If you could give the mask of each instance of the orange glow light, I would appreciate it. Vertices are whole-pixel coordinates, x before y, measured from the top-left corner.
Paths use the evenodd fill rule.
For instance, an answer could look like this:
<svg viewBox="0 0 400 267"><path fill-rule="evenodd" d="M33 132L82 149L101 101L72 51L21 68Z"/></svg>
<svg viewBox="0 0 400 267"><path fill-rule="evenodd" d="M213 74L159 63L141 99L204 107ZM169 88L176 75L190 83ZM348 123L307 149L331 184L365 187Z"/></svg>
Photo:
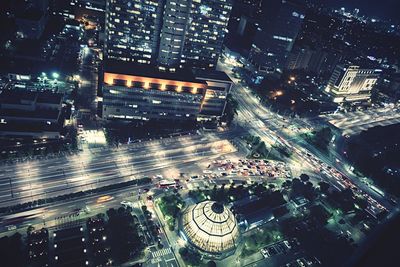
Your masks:
<svg viewBox="0 0 400 267"><path fill-rule="evenodd" d="M148 77L129 75L112 73L104 72L104 83L108 85L113 85L115 79L125 80L129 86L134 82L141 82L144 84L143 88L150 89L150 83L161 84L159 90L166 90L167 85L176 86L176 92L183 92L182 87L191 87L197 89L192 91L193 94L203 92L203 89L206 89L206 84L194 82L181 81Z"/></svg>

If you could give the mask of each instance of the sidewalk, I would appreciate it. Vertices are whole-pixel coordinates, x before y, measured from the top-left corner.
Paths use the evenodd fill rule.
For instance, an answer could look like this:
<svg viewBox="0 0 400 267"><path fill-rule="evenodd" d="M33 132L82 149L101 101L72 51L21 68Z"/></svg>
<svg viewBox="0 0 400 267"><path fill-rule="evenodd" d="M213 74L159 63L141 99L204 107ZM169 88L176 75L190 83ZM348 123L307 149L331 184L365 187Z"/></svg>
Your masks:
<svg viewBox="0 0 400 267"><path fill-rule="evenodd" d="M164 220L160 219L163 218L162 214L157 204L154 205L154 210L157 217L159 221L168 242L171 247L171 249L175 259L179 266L186 266L186 265L178 254L177 256L176 253L179 253L179 248L180 248L177 242L170 243L172 242L170 241L176 239L177 238L173 235L176 235L176 233L172 232L167 228L169 227L165 227Z"/></svg>

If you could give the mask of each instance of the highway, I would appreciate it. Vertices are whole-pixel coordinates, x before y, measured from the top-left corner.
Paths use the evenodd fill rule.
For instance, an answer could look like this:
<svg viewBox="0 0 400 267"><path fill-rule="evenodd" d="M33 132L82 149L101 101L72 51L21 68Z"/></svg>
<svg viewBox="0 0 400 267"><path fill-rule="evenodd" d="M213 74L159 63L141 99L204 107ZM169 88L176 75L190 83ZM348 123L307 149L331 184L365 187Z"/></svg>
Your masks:
<svg viewBox="0 0 400 267"><path fill-rule="evenodd" d="M300 119L287 119L268 110L251 91L240 84L239 80L233 77L233 73L229 66L219 63L218 67L229 75L235 84L232 91L239 104L238 121L242 127L249 129L249 132L258 135L264 141L271 145L278 143L287 147L293 152L292 159L287 163L290 165L299 165L306 171L311 169L318 173L330 184L339 190L349 188L362 194L368 199L369 205L368 210L371 214L375 215L381 211L387 210L390 211L393 207L389 200L366 185L356 176L348 171L345 167L346 160L340 155L336 153L337 159L332 159L323 154L310 144L290 133L289 127L295 125L300 129L309 127L309 122L298 120Z"/></svg>
<svg viewBox="0 0 400 267"><path fill-rule="evenodd" d="M227 140L212 134L196 135L169 138L150 142L122 146L117 149L107 148L88 150L71 156L49 159L20 162L2 167L3 171L0 175L0 206L8 206L44 198L91 189L107 185L123 182L161 172L165 170L173 171L180 164L195 163L203 159L235 152L234 148Z"/></svg>

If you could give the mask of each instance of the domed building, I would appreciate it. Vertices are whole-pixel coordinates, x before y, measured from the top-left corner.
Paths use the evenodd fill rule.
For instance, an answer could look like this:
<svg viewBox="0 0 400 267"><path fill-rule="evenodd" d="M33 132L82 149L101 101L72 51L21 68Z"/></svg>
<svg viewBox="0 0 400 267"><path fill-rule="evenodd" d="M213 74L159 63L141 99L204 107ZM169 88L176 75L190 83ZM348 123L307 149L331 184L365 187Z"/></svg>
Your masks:
<svg viewBox="0 0 400 267"><path fill-rule="evenodd" d="M209 257L216 258L222 258L234 253L239 241L239 231L236 219L232 212L221 204L213 201L206 201L190 206L183 212L181 223L181 233L182 237Z"/></svg>

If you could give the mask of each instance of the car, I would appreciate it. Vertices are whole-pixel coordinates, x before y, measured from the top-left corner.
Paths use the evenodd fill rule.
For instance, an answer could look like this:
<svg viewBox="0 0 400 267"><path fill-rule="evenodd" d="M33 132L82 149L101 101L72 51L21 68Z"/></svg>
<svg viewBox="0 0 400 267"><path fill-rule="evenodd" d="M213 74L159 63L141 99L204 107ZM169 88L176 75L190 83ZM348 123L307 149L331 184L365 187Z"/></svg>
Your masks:
<svg viewBox="0 0 400 267"><path fill-rule="evenodd" d="M265 258L269 258L270 256L269 252L265 249L261 249L261 253L264 257Z"/></svg>
<svg viewBox="0 0 400 267"><path fill-rule="evenodd" d="M8 231L16 230L18 228L14 225L9 225L5 227L7 230Z"/></svg>
<svg viewBox="0 0 400 267"><path fill-rule="evenodd" d="M133 206L133 203L128 201L124 201L126 200L122 201L121 200L121 205L126 206Z"/></svg>
<svg viewBox="0 0 400 267"><path fill-rule="evenodd" d="M112 196L106 195L107 196L102 196L98 198L96 202L98 203L102 203L112 200L113 198Z"/></svg>
<svg viewBox="0 0 400 267"><path fill-rule="evenodd" d="M203 173L206 174L210 174L213 172L209 170L203 170Z"/></svg>

